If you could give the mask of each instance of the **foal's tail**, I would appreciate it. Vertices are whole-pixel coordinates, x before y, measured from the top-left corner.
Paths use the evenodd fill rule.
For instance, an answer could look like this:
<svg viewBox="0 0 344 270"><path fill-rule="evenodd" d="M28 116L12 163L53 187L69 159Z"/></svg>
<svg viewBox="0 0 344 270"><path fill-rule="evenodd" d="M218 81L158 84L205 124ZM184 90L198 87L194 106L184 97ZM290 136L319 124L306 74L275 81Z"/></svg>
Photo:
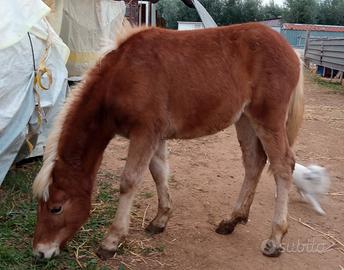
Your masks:
<svg viewBox="0 0 344 270"><path fill-rule="evenodd" d="M291 146L293 145L295 141L300 127L303 119L304 107L303 86L304 86L303 67L303 63L299 55L300 65L299 79L295 89L292 95L289 106L289 110L287 122L287 132L289 144Z"/></svg>

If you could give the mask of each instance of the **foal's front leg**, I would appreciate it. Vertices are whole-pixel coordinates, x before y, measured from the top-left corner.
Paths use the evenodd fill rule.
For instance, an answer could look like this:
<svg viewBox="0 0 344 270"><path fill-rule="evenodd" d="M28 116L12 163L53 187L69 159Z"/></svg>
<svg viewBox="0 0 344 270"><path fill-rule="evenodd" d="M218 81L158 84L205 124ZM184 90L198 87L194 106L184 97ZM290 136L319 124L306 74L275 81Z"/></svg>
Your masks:
<svg viewBox="0 0 344 270"><path fill-rule="evenodd" d="M139 185L143 178L143 174L149 163L156 149L157 145L155 138L150 133L147 137L145 134L140 134L130 136L130 143L127 161L120 181L120 192L119 203L115 218L97 252L98 256L103 259L108 259L114 256L118 245L125 237L128 233L129 227L129 219L131 207L133 202L135 193Z"/></svg>

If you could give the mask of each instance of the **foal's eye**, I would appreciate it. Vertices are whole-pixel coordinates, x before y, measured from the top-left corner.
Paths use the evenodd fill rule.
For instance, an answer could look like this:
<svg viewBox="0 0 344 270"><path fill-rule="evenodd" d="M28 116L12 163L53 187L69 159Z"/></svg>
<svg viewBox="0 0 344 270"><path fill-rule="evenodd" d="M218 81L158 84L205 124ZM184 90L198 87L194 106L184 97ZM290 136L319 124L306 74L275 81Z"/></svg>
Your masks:
<svg viewBox="0 0 344 270"><path fill-rule="evenodd" d="M50 209L50 212L53 214L60 214L62 211L62 206L58 206L60 207L54 207Z"/></svg>

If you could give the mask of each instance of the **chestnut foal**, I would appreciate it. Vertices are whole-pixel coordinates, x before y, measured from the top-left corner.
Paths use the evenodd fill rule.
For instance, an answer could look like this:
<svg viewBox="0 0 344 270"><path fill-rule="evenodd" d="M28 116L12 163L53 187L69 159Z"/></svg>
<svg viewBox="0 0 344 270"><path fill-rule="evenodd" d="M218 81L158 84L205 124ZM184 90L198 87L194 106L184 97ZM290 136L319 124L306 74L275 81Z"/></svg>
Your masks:
<svg viewBox="0 0 344 270"><path fill-rule="evenodd" d="M89 73L84 82L73 92L60 116L48 140L43 166L33 185L33 192L39 199L37 223L33 243L34 253L41 258L49 258L59 253L60 249L67 243L88 218L91 206L91 195L97 170L101 162L103 152L111 139L116 135L124 136L130 140L127 160L120 182L120 193L118 209L115 218L97 252L100 257L106 259L113 256L119 244L128 233L130 211L135 192L142 180L144 171L149 168L156 184L158 196L158 213L146 229L152 233L159 233L164 230L171 214L171 202L168 186L168 168L166 139L189 139L216 133L234 123L243 155L245 178L235 207L230 219L222 221L216 231L221 234L230 234L238 223L246 223L258 181L268 158L277 187L277 194L270 238L264 242L263 253L268 256L279 256L281 249L281 241L287 230L287 205L294 160L291 148L302 120L303 110L303 79L301 62L293 50L279 34L260 24L252 23L195 31L174 31L155 28L128 33L116 49L106 54Z"/></svg>

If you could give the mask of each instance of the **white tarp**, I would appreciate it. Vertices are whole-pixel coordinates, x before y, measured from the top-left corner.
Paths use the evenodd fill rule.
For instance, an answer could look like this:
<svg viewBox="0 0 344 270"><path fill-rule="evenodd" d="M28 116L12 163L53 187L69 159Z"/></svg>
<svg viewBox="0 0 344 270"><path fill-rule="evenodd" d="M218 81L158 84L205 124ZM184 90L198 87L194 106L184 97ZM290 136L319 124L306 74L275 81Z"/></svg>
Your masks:
<svg viewBox="0 0 344 270"><path fill-rule="evenodd" d="M217 25L215 21L213 19L208 12L198 0L192 0L193 3L202 21L205 28L208 28L217 27Z"/></svg>
<svg viewBox="0 0 344 270"><path fill-rule="evenodd" d="M121 31L126 9L125 1L101 0L75 0L71 1L64 1L62 23L60 36L71 51L67 66L69 76L82 76L96 61L102 55L104 47L109 43L114 44L117 33Z"/></svg>
<svg viewBox="0 0 344 270"><path fill-rule="evenodd" d="M14 160L30 156L42 155L43 147L46 140L48 131L54 118L59 110L65 99L67 88L67 71L65 65L69 53L68 49L43 17L49 12L49 8L40 0L13 0L9 1L2 1L0 12L0 31L1 35L0 42L0 166L0 185ZM42 117L42 125L40 123L37 111L38 105L37 97L34 93L34 82L35 74L33 62L33 53L36 68L38 67L47 46L48 40L52 42L48 52L45 65L52 73L52 83L48 91L43 91L36 87L39 94ZM48 78L44 75L41 82L44 86L48 85ZM37 146L33 149L29 149L31 145ZM31 47L29 35L32 43Z"/></svg>
<svg viewBox="0 0 344 270"><path fill-rule="evenodd" d="M64 3L64 0L43 0L51 9L51 11L46 17L52 27L59 36L60 34L62 22L63 10Z"/></svg>

